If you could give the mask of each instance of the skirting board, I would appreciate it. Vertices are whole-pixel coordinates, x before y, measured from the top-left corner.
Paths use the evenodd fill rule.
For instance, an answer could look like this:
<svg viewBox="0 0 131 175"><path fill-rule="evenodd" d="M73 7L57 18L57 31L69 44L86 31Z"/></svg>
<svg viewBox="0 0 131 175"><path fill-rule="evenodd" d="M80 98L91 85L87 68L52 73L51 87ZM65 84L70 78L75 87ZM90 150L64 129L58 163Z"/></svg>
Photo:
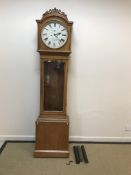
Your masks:
<svg viewBox="0 0 131 175"><path fill-rule="evenodd" d="M0 149L4 143L4 141L0 141Z"/></svg>
<svg viewBox="0 0 131 175"><path fill-rule="evenodd" d="M123 142L127 143L125 142L129 143L130 142L131 144L131 137L96 137L80 136L70 136L69 139L70 142L117 142L115 143L120 142L124 143ZM33 135L0 135L0 143L5 142L3 141L8 141L8 140L12 141L16 140L14 141L33 141L35 140L35 136Z"/></svg>

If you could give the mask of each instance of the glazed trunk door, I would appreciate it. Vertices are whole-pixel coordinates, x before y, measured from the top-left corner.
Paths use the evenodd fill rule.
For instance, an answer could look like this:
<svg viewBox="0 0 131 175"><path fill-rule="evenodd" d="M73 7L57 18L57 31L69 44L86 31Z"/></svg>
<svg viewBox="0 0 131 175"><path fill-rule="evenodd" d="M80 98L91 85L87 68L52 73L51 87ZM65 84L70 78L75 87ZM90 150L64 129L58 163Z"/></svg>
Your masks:
<svg viewBox="0 0 131 175"><path fill-rule="evenodd" d="M45 61L44 66L44 101L44 110L47 111L63 111L63 105L64 81L64 64L65 63L56 61L49 62L51 61Z"/></svg>
<svg viewBox="0 0 131 175"><path fill-rule="evenodd" d="M64 96L65 80L64 82L65 76L65 62L59 61L44 61L44 72L43 70L44 76L44 88L43 86L44 95L43 93L44 99L43 108L45 112L56 112L61 111L62 113L64 106Z"/></svg>

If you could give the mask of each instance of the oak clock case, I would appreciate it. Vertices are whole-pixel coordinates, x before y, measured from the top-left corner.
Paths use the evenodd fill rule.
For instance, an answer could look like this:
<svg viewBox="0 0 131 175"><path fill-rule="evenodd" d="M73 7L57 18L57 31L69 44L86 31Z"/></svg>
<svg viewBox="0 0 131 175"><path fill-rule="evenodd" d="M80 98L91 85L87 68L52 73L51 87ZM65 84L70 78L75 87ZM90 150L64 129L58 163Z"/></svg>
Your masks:
<svg viewBox="0 0 131 175"><path fill-rule="evenodd" d="M65 13L55 8L49 10L45 12L40 20L36 20L38 28L38 51L40 54L40 65L41 69L40 74L40 114L36 122L36 140L34 156L37 157L68 157L69 155L68 141L69 135L69 118L66 112L67 100L67 82L68 68L69 56L71 52L71 35L73 22L69 21Z"/></svg>

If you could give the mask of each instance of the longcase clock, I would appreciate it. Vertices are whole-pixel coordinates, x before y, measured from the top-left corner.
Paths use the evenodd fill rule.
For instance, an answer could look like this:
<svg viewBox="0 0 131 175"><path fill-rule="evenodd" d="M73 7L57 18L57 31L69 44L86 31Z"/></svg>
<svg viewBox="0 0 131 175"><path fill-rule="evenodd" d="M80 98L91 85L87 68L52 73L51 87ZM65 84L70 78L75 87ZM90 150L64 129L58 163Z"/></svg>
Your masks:
<svg viewBox="0 0 131 175"><path fill-rule="evenodd" d="M71 52L71 35L73 22L69 21L65 13L55 8L47 11L43 14L42 19L37 20L38 30L38 51L40 54L40 63L41 67L40 80L41 85L40 86L40 114L36 122L36 140L34 156L37 157L68 157L69 155L68 143L69 131L69 119L66 113L67 91L67 82L68 66L69 56Z"/></svg>

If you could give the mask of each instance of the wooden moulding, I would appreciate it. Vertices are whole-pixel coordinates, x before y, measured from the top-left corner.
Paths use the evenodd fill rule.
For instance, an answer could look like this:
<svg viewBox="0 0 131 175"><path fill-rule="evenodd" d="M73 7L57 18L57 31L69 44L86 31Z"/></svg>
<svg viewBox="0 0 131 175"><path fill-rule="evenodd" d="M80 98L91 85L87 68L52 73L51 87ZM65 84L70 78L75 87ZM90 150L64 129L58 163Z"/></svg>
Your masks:
<svg viewBox="0 0 131 175"><path fill-rule="evenodd" d="M41 54L39 55L44 55L57 56L55 55L62 56L69 56L71 53L71 51L58 51L44 50L45 51L41 50L36 50Z"/></svg>
<svg viewBox="0 0 131 175"><path fill-rule="evenodd" d="M34 154L35 158L44 158L42 157L47 158L68 158L69 156L69 151L64 150L66 151L60 150L35 150Z"/></svg>

